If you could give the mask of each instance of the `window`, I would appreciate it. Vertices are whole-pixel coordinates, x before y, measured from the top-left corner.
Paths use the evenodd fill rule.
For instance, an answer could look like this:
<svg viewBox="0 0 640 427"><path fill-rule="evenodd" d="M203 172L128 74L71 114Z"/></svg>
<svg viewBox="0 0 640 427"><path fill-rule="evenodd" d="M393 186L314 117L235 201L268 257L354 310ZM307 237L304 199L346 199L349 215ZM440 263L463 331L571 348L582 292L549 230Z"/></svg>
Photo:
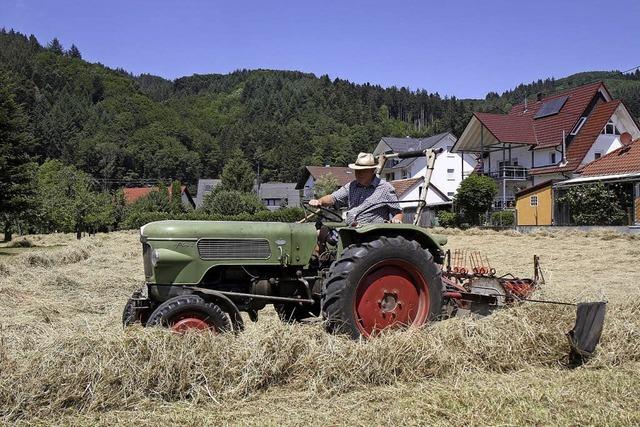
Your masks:
<svg viewBox="0 0 640 427"><path fill-rule="evenodd" d="M446 146L445 149L447 153L447 157L449 158L453 158L456 156L450 151L452 150L452 146Z"/></svg>
<svg viewBox="0 0 640 427"><path fill-rule="evenodd" d="M611 119L610 121L606 124L601 133L604 134L616 135L620 135L619 131Z"/></svg>
<svg viewBox="0 0 640 427"><path fill-rule="evenodd" d="M556 153L554 152L552 153L550 153L550 163L552 164L556 164Z"/></svg>
<svg viewBox="0 0 640 427"><path fill-rule="evenodd" d="M394 173L387 173L385 176L385 180L387 181L391 181L395 179L395 177Z"/></svg>
<svg viewBox="0 0 640 427"><path fill-rule="evenodd" d="M402 178L400 179L405 179L409 178L409 174L407 169L402 169L402 174L401 172Z"/></svg>
<svg viewBox="0 0 640 427"><path fill-rule="evenodd" d="M450 197L452 197L456 194L453 192L447 192L447 196Z"/></svg>
<svg viewBox="0 0 640 427"><path fill-rule="evenodd" d="M447 179L450 180L454 180L454 169L447 169Z"/></svg>
<svg viewBox="0 0 640 427"><path fill-rule="evenodd" d="M586 117L581 117L576 124L570 134L571 135L576 135L579 131L586 120Z"/></svg>
<svg viewBox="0 0 640 427"><path fill-rule="evenodd" d="M598 152L594 153L594 159L596 160L600 158L601 158L602 154L601 152Z"/></svg>
<svg viewBox="0 0 640 427"><path fill-rule="evenodd" d="M533 195L531 196L530 197L530 206L534 207L538 206L538 197L537 195Z"/></svg>

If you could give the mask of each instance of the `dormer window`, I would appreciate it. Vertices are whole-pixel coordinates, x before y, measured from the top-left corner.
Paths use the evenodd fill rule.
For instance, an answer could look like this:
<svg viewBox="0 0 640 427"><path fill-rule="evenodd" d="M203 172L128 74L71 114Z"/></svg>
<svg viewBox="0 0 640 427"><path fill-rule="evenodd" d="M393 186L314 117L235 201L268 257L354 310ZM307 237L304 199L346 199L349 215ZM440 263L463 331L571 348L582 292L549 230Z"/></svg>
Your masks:
<svg viewBox="0 0 640 427"><path fill-rule="evenodd" d="M587 118L585 117L581 117L576 124L570 134L571 135L575 135L578 133L585 122Z"/></svg>
<svg viewBox="0 0 640 427"><path fill-rule="evenodd" d="M609 121L603 129L601 133L603 134L616 135L620 135L619 131L611 119Z"/></svg>

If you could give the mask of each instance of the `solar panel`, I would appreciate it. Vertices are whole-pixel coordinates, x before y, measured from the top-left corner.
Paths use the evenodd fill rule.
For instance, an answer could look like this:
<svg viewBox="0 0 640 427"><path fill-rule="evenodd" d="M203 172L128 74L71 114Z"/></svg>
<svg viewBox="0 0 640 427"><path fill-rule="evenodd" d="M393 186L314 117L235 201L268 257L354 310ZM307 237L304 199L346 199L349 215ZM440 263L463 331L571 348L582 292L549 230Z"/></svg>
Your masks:
<svg viewBox="0 0 640 427"><path fill-rule="evenodd" d="M557 114L563 106L567 100L569 96L565 96L558 98L545 102L539 110L535 113L534 119L538 119L552 115Z"/></svg>

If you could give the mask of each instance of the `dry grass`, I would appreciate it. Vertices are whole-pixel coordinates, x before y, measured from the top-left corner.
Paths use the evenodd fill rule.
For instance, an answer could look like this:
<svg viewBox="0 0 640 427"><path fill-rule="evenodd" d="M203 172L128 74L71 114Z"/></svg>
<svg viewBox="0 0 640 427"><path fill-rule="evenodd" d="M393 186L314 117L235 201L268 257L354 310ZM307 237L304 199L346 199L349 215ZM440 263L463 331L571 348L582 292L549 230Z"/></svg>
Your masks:
<svg viewBox="0 0 640 427"><path fill-rule="evenodd" d="M640 399L636 391L640 376L640 303L632 299L640 296L637 240L623 237L605 238L599 234L525 235L472 231L448 235L450 248L483 249L501 272L511 271L522 276L531 274L532 254L540 254L548 283L541 292L546 297L580 301L604 293L610 304L602 342L596 357L586 366L571 371L562 365L568 349L563 333L572 327L573 311L568 307L531 305L504 311L484 320L452 319L425 329L394 333L363 344L324 334L319 326L285 326L270 311L239 336L175 335L159 330L135 329L123 332L119 325L121 310L128 295L143 282L140 252L136 233L102 234L76 243L72 236L29 236L38 245L68 244L62 248L44 252L29 251L10 257L0 257L0 420L36 424L174 424L297 424L310 422L328 424L523 424L638 424Z"/></svg>

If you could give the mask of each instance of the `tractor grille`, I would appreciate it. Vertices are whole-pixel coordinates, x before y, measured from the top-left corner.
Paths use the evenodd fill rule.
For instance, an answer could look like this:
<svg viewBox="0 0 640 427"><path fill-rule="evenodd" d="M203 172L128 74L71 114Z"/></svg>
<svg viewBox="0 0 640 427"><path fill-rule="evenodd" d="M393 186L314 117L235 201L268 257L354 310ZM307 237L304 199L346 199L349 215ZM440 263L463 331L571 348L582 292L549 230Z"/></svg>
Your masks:
<svg viewBox="0 0 640 427"><path fill-rule="evenodd" d="M143 261L144 267L145 277L149 279L153 276L153 267L151 261L151 253L152 249L150 245L146 243L143 243Z"/></svg>
<svg viewBox="0 0 640 427"><path fill-rule="evenodd" d="M222 259L267 259L271 257L271 250L268 240L264 239L200 239L197 244L199 254L200 258L205 260Z"/></svg>

